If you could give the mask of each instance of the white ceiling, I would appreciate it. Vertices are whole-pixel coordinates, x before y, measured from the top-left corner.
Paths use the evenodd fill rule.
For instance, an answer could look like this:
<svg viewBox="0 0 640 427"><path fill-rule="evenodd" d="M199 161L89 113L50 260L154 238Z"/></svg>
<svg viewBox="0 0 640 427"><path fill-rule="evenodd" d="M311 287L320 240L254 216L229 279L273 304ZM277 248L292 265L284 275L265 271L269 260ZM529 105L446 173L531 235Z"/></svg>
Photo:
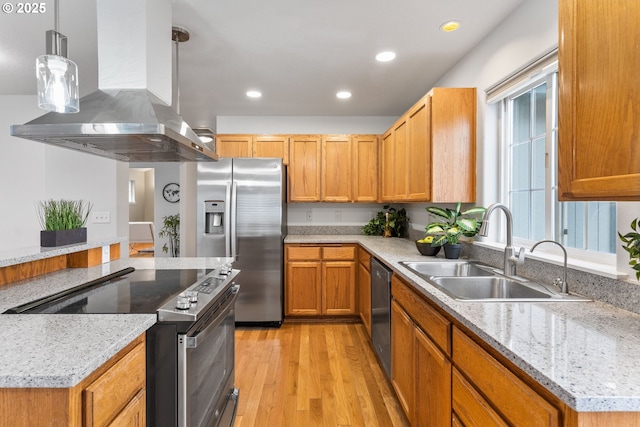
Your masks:
<svg viewBox="0 0 640 427"><path fill-rule="evenodd" d="M438 81L440 77L520 4L521 0L173 0L173 22L190 31L191 39L179 47L180 93L180 112L191 127L215 127L215 116L398 116ZM47 12L43 15L3 13L0 31L0 94L35 94L35 58L45 52L45 31L53 28L53 0L46 0ZM60 0L60 32L68 37L70 58L78 64L82 96L97 90L96 17L95 0ZM455 33L442 33L439 25L450 19L462 20L462 27ZM377 63L373 57L382 50L396 51L396 60L389 63ZM338 100L335 95L338 90L349 90L354 94L349 100ZM244 93L252 88L264 93L261 99L248 99Z"/></svg>

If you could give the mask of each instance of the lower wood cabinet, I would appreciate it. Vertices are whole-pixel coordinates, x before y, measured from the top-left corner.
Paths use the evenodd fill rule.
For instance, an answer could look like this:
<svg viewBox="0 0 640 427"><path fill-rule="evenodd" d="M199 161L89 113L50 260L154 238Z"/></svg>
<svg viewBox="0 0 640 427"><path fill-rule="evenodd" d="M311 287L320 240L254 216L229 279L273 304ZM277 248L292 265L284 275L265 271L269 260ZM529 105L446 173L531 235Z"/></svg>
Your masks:
<svg viewBox="0 0 640 427"><path fill-rule="evenodd" d="M370 263L371 255L366 250L359 246L358 251L358 268L357 279L358 287L357 291L358 299L358 311L363 324L369 336L371 336L371 286Z"/></svg>
<svg viewBox="0 0 640 427"><path fill-rule="evenodd" d="M23 427L46 427L63 426L67 427L112 426L129 426L142 427L146 425L146 400L145 335L142 334L126 347L73 388L40 388L0 389L0 426Z"/></svg>
<svg viewBox="0 0 640 427"><path fill-rule="evenodd" d="M286 268L285 273L285 316L319 316L356 315L356 245L320 245L316 246L300 245L285 245Z"/></svg>

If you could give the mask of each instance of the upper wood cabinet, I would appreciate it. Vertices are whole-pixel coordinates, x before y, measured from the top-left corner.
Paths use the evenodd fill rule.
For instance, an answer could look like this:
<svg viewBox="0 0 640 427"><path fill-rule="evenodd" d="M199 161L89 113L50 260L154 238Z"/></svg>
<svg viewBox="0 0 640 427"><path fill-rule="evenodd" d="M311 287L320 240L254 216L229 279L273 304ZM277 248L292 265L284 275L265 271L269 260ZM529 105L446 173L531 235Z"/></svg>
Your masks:
<svg viewBox="0 0 640 427"><path fill-rule="evenodd" d="M315 202L320 201L321 181L321 135L293 135L290 139L289 147L290 151L289 180L289 201L294 202Z"/></svg>
<svg viewBox="0 0 640 427"><path fill-rule="evenodd" d="M351 135L351 143L353 152L352 157L353 164L352 173L352 190L353 192L352 201L359 202L376 203L378 198L378 149L379 139L377 135Z"/></svg>
<svg viewBox="0 0 640 427"><path fill-rule="evenodd" d="M559 0L559 131L558 154L559 200L640 200L640 115L637 110L640 103L640 56L637 49L640 44L640 2L634 1L619 2L596 0Z"/></svg>
<svg viewBox="0 0 640 427"><path fill-rule="evenodd" d="M240 135L224 134L222 135L216 135L216 153L222 158L254 157L261 158L279 158L283 159L283 164L287 165L289 161L289 135Z"/></svg>
<svg viewBox="0 0 640 427"><path fill-rule="evenodd" d="M220 158L252 157L253 149L253 135L216 135L216 152Z"/></svg>
<svg viewBox="0 0 640 427"><path fill-rule="evenodd" d="M321 192L321 200L328 202L348 202L352 200L352 156L351 139L349 135L323 135L322 139Z"/></svg>
<svg viewBox="0 0 640 427"><path fill-rule="evenodd" d="M434 88L420 100L383 135L381 154L381 201L389 201L474 202L476 197L476 88Z"/></svg>
<svg viewBox="0 0 640 427"><path fill-rule="evenodd" d="M289 135L255 135L253 143L253 153L252 157L261 158L282 158L284 166L289 164Z"/></svg>

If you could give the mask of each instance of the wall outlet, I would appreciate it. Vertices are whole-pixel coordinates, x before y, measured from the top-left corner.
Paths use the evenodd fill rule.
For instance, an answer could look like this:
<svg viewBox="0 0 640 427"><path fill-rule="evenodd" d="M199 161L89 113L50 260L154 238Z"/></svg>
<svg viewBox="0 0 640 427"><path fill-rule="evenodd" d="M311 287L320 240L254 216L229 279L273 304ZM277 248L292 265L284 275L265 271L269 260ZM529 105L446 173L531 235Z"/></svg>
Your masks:
<svg viewBox="0 0 640 427"><path fill-rule="evenodd" d="M306 211L306 220L308 221L312 221L312 211Z"/></svg>
<svg viewBox="0 0 640 427"><path fill-rule="evenodd" d="M335 221L338 222L342 221L342 212L340 211L335 211Z"/></svg>
<svg viewBox="0 0 640 427"><path fill-rule="evenodd" d="M110 212L93 212L92 215L92 223L110 223Z"/></svg>

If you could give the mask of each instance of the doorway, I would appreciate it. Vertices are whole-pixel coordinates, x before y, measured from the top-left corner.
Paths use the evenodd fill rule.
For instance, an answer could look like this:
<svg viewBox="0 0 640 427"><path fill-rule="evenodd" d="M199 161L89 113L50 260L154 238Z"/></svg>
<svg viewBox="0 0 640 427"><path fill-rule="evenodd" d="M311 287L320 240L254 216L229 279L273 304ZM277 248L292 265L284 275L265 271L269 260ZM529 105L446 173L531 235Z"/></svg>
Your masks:
<svg viewBox="0 0 640 427"><path fill-rule="evenodd" d="M155 243L156 233L154 221L155 189L155 172L154 168L129 168L129 257L155 257Z"/></svg>

